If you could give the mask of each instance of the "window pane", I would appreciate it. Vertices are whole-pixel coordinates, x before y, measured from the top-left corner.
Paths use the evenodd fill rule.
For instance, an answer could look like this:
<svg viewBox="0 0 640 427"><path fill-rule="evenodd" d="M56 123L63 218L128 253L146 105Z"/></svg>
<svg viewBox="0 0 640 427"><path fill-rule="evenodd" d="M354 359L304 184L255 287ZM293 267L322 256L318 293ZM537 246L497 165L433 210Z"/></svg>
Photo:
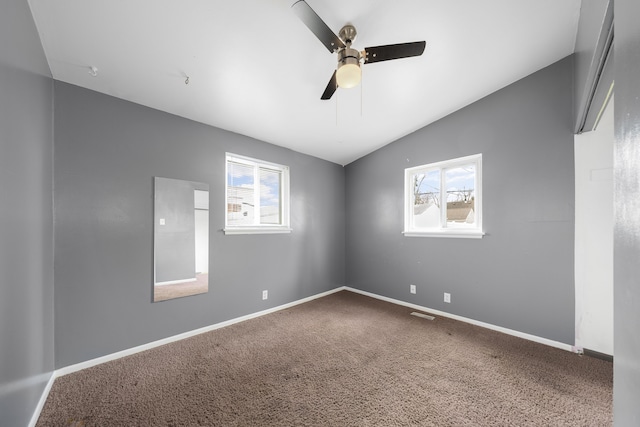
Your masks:
<svg viewBox="0 0 640 427"><path fill-rule="evenodd" d="M280 190L281 184L281 172L273 170L260 168L259 172L260 180L260 224L281 224Z"/></svg>
<svg viewBox="0 0 640 427"><path fill-rule="evenodd" d="M482 227L483 218L482 209L482 154L475 154L456 159L441 161L405 169L405 191L404 228L403 233L407 236L481 238L484 234Z"/></svg>
<svg viewBox="0 0 640 427"><path fill-rule="evenodd" d="M417 228L440 228L440 170L433 170L425 173L418 173L413 175L413 191L414 195L413 216L413 225Z"/></svg>
<svg viewBox="0 0 640 427"><path fill-rule="evenodd" d="M227 220L229 225L254 225L254 167L232 162L228 162L227 173L227 193L228 197L227 204Z"/></svg>
<svg viewBox="0 0 640 427"><path fill-rule="evenodd" d="M447 215L447 228L462 228L475 227L476 218L475 211L475 180L476 172L474 164L470 164L445 170L445 186L447 201L446 209Z"/></svg>

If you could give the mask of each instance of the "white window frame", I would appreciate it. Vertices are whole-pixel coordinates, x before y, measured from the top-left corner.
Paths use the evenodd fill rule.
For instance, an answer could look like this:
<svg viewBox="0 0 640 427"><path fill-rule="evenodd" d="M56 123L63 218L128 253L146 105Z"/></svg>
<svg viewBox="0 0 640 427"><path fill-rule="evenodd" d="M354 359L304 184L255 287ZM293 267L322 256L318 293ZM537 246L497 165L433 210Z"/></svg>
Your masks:
<svg viewBox="0 0 640 427"><path fill-rule="evenodd" d="M404 207L404 229L403 234L406 236L429 237L466 238L482 238L484 234L482 222L482 153L434 163L427 164L405 169L404 184L405 188ZM474 163L476 176L474 195L474 207L476 218L475 226L467 228L447 228L446 211L446 203L441 203L440 218L440 227L424 228L416 227L413 222L414 218L413 212L414 200L413 176L417 173L425 173L437 170L441 172L440 187L440 200L447 200L444 176L446 170Z"/></svg>
<svg viewBox="0 0 640 427"><path fill-rule="evenodd" d="M268 234L289 233L293 230L290 227L290 186L289 167L282 165L248 157L231 153L226 153L225 160L225 198L224 202L225 212L225 227L223 230L225 235L234 234ZM229 162L237 163L252 167L254 171L254 204L257 208L257 213L254 217L260 219L260 184L259 169L269 169L281 173L280 196L281 224L228 225L228 191L229 187L228 182Z"/></svg>

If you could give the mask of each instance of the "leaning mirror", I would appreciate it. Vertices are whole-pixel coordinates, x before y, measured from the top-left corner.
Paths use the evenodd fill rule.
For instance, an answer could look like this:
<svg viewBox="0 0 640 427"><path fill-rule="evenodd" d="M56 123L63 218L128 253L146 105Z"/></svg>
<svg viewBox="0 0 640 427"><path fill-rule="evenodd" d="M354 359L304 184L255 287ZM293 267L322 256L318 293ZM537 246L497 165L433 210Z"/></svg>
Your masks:
<svg viewBox="0 0 640 427"><path fill-rule="evenodd" d="M153 301L155 302L208 292L209 252L209 184L167 178L155 177L154 184L154 268Z"/></svg>

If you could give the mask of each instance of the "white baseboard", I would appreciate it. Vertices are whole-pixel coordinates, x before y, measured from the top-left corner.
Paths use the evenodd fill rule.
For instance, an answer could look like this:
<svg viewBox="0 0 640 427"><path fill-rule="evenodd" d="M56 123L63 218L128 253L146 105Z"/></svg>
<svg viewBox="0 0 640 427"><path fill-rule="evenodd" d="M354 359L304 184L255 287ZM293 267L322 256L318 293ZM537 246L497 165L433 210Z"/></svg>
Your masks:
<svg viewBox="0 0 640 427"><path fill-rule="evenodd" d="M395 304L423 311L443 317L449 318L489 329L528 340L549 346L572 352L578 352L574 346L560 342L540 337L498 326L467 318L457 315L406 302L382 296L368 292L349 287L344 287L344 289L353 292Z"/></svg>
<svg viewBox="0 0 640 427"><path fill-rule="evenodd" d="M38 420L41 412L45 404L51 389L56 378L57 378L56 371L53 371L50 376L48 381L44 389L36 407L29 423L27 427L35 427Z"/></svg>
<svg viewBox="0 0 640 427"><path fill-rule="evenodd" d="M345 289L345 287L340 287L334 289L289 303L254 313L225 321L162 339L138 346L69 366L61 368L56 371L57 376L62 376L117 359L160 346L214 330L248 320L259 317L320 298Z"/></svg>
<svg viewBox="0 0 640 427"><path fill-rule="evenodd" d="M384 301L460 321L493 330L546 345L569 351L576 352L576 347L563 343L509 329L456 315L410 303L386 297L349 287L343 286L334 289L289 303L201 328L162 339L121 351L55 370L52 374L43 392L37 407L32 417L29 427L35 426L54 382L56 378L91 367L137 353L160 346L241 322L262 316L301 304L344 290L375 298Z"/></svg>

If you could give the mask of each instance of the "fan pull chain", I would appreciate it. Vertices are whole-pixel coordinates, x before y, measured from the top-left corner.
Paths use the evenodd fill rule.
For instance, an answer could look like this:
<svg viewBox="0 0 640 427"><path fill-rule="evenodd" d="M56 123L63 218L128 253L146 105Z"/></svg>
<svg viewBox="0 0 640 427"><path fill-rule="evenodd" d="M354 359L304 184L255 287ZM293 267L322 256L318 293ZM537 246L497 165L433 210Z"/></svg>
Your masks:
<svg viewBox="0 0 640 427"><path fill-rule="evenodd" d="M363 95L364 79L362 79L360 83L361 93L360 100L361 114L361 118L363 115Z"/></svg>
<svg viewBox="0 0 640 427"><path fill-rule="evenodd" d="M339 118L338 111L338 104L339 94L336 94L336 127L338 127L338 116Z"/></svg>

